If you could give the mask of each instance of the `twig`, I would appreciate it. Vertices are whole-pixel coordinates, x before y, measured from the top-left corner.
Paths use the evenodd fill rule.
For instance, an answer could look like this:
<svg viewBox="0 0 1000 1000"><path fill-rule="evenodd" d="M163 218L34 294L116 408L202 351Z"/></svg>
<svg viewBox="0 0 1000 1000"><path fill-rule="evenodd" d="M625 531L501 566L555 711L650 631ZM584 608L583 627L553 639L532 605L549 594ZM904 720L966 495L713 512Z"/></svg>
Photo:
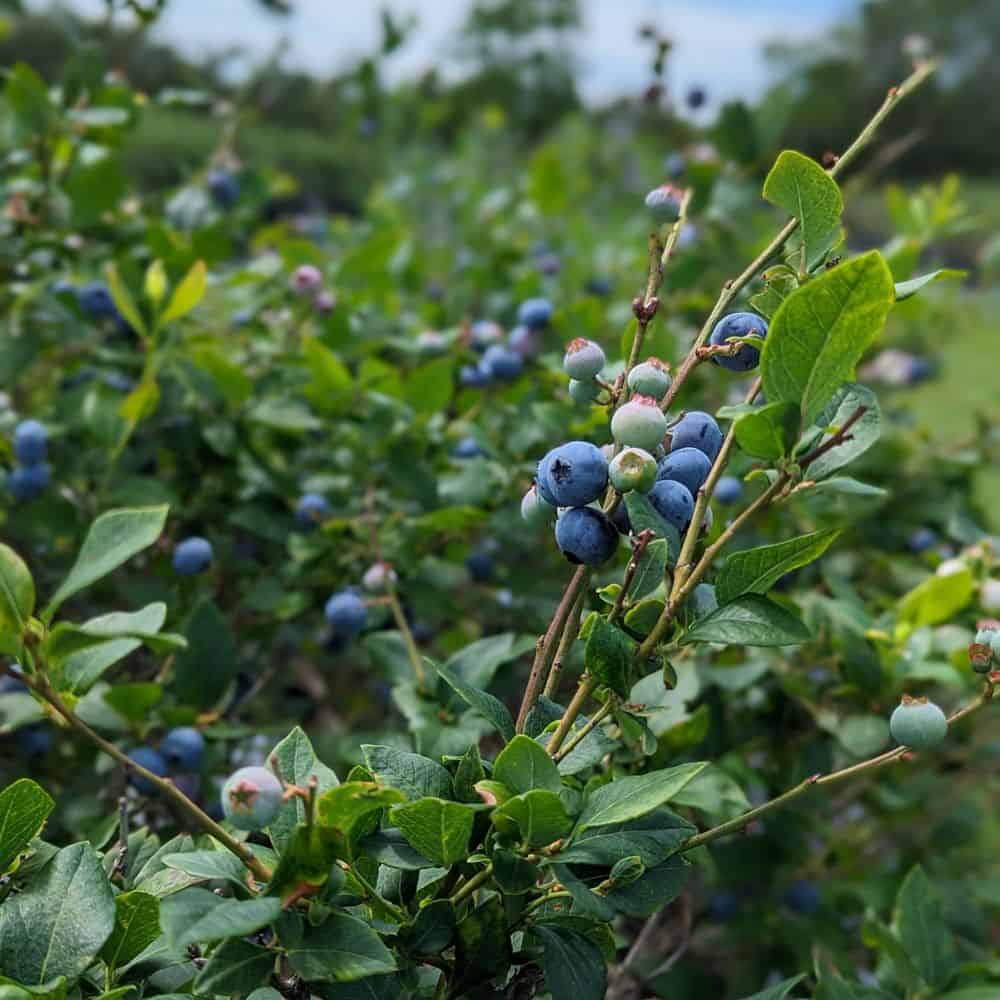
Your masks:
<svg viewBox="0 0 1000 1000"><path fill-rule="evenodd" d="M566 624L543 690L543 697L552 698L556 693L564 664L578 635L585 594L582 588L575 601Z"/></svg>
<svg viewBox="0 0 1000 1000"><path fill-rule="evenodd" d="M425 672L423 660L403 611L396 592L394 588L389 590L386 602L392 611L394 620L403 640L414 674L417 689L423 689L425 684Z"/></svg>
<svg viewBox="0 0 1000 1000"><path fill-rule="evenodd" d="M584 725L577 729L559 750L553 754L553 758L557 763L564 759L595 727L609 715L614 708L616 702L611 696L590 718Z"/></svg>
<svg viewBox="0 0 1000 1000"><path fill-rule="evenodd" d="M492 875L493 869L492 864L488 864L487 866L471 878L454 893L450 898L451 905L456 905L464 899L472 894L486 882L487 882Z"/></svg>
<svg viewBox="0 0 1000 1000"><path fill-rule="evenodd" d="M646 529L631 538L632 550L632 555L625 572L622 584L608 617L608 621L612 622L621 614L627 594L633 582L640 561L648 545L655 538L655 533L651 529Z"/></svg>
<svg viewBox="0 0 1000 1000"><path fill-rule="evenodd" d="M561 747L575 720L580 713L587 700L599 684L598 680L591 675L585 674L581 679L574 696L561 719L546 748L549 754L554 757Z"/></svg>
<svg viewBox="0 0 1000 1000"><path fill-rule="evenodd" d="M811 463L834 448L852 439L853 435L847 432L865 415L869 408L863 405L858 407L837 431L827 440L798 460L800 467L804 469Z"/></svg>
<svg viewBox="0 0 1000 1000"><path fill-rule="evenodd" d="M128 855L129 821L127 796L123 795L118 799L119 815L119 825L118 852L111 871L108 878L112 880L118 877L124 876L127 867Z"/></svg>

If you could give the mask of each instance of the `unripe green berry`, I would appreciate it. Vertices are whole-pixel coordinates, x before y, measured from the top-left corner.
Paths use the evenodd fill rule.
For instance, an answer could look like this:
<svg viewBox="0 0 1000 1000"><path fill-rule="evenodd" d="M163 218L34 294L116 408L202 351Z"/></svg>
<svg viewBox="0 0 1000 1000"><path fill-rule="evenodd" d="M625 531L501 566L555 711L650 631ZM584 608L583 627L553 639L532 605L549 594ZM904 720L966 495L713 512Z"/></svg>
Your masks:
<svg viewBox="0 0 1000 1000"><path fill-rule="evenodd" d="M259 830L271 824L277 816L283 802L283 788L273 773L264 767L252 766L239 769L231 775L224 785L221 796L221 802L224 814L231 824L239 829L249 831Z"/></svg>
<svg viewBox="0 0 1000 1000"><path fill-rule="evenodd" d="M521 514L524 521L532 525L539 525L551 523L556 513L556 508L542 497L538 492L534 483L524 495L521 502Z"/></svg>
<svg viewBox="0 0 1000 1000"><path fill-rule="evenodd" d="M662 442L667 430L667 420L655 399L644 396L636 396L617 410L612 418L611 429L615 441L626 446L640 448L651 452Z"/></svg>
<svg viewBox="0 0 1000 1000"><path fill-rule="evenodd" d="M634 490L647 493L656 481L657 464L655 458L648 452L640 448L629 447L615 455L609 465L609 477L614 487L622 493Z"/></svg>
<svg viewBox="0 0 1000 1000"><path fill-rule="evenodd" d="M974 641L968 647L970 663L976 672L985 674L989 672L993 663L996 651L1000 646L1000 631L986 628L982 628L977 631Z"/></svg>
<svg viewBox="0 0 1000 1000"><path fill-rule="evenodd" d="M670 184L663 184L651 190L646 196L645 205L656 222L660 223L676 221L679 217L681 203L684 192Z"/></svg>
<svg viewBox="0 0 1000 1000"><path fill-rule="evenodd" d="M569 383L568 389L570 397L577 405L584 406L589 405L595 401L601 390L601 386L594 380L581 380L571 379Z"/></svg>
<svg viewBox="0 0 1000 1000"><path fill-rule="evenodd" d="M670 387L672 379L664 363L656 358L651 358L634 367L629 373L627 381L629 389L640 395L652 397L658 400L662 399Z"/></svg>
<svg viewBox="0 0 1000 1000"><path fill-rule="evenodd" d="M890 719L890 731L893 738L902 745L917 750L924 750L932 748L940 744L947 734L948 722L944 713L937 705L925 698L915 699L904 694L900 705L894 710Z"/></svg>
<svg viewBox="0 0 1000 1000"><path fill-rule="evenodd" d="M594 379L602 370L606 362L605 354L602 348L594 342L583 338L576 338L568 344L562 367L572 380L587 381Z"/></svg>

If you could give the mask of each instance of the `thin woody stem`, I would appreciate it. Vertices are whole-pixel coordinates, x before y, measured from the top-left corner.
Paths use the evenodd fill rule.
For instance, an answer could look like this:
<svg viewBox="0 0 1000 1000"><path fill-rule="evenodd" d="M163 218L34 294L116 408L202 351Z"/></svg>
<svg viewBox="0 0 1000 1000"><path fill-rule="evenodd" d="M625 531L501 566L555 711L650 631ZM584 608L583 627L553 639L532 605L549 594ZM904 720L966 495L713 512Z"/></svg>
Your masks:
<svg viewBox="0 0 1000 1000"><path fill-rule="evenodd" d="M403 640L413 670L417 688L423 689L425 682L425 672L423 660L412 633L395 590L391 589L386 600L392 612L394 620Z"/></svg>
<svg viewBox="0 0 1000 1000"><path fill-rule="evenodd" d="M584 600L584 593L582 588L576 598L567 621L543 690L543 697L552 698L557 691L560 678L564 664L569 655L572 646L578 635Z"/></svg>
<svg viewBox="0 0 1000 1000"><path fill-rule="evenodd" d="M582 678L572 699L546 748L549 754L555 758L570 731L575 720L582 710L584 705L599 683L593 676L585 674Z"/></svg>
<svg viewBox="0 0 1000 1000"><path fill-rule="evenodd" d="M552 757L557 763L563 759L599 724L613 711L615 703L612 697L608 699L590 718L587 722L577 730L573 734Z"/></svg>

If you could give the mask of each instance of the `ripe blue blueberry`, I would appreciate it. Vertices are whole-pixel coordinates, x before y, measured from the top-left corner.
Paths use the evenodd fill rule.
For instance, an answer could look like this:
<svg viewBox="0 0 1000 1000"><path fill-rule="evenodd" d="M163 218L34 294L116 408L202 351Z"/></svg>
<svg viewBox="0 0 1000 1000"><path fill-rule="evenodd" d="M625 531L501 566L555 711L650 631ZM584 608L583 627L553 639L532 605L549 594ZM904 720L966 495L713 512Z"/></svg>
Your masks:
<svg viewBox="0 0 1000 1000"><path fill-rule="evenodd" d="M668 176L674 179L681 177L684 173L686 169L686 159L682 153L672 153L667 156L664 163L665 170Z"/></svg>
<svg viewBox="0 0 1000 1000"><path fill-rule="evenodd" d="M593 380L602 370L606 362L606 356L600 345L584 338L576 338L568 344L563 363L564 372L572 379L585 382Z"/></svg>
<svg viewBox="0 0 1000 1000"><path fill-rule="evenodd" d="M20 673L20 669L18 664L14 663L8 668L13 672L0 675L0 694L23 693L27 692L27 687L23 681L19 677L14 676L14 672Z"/></svg>
<svg viewBox="0 0 1000 1000"><path fill-rule="evenodd" d="M629 373L627 381L629 389L640 395L651 397L657 400L661 400L670 387L672 379L666 365L657 358L651 358L634 367Z"/></svg>
<svg viewBox="0 0 1000 1000"><path fill-rule="evenodd" d="M655 221L659 223L674 222L678 219L683 192L679 189L669 184L663 184L651 190L646 196L645 205Z"/></svg>
<svg viewBox="0 0 1000 1000"><path fill-rule="evenodd" d="M656 482L657 462L649 452L639 448L625 448L614 457L609 464L609 477L613 486L622 493L632 490L648 492Z"/></svg>
<svg viewBox="0 0 1000 1000"><path fill-rule="evenodd" d="M317 291L322 284L323 278L322 273L316 266L309 264L303 264L296 268L289 280L290 288L299 293L311 293Z"/></svg>
<svg viewBox="0 0 1000 1000"><path fill-rule="evenodd" d="M686 447L671 452L659 462L657 474L657 480L671 480L684 484L692 495L696 495L708 476L711 468L711 462L702 450L691 447Z"/></svg>
<svg viewBox="0 0 1000 1000"><path fill-rule="evenodd" d="M95 281L84 284L77 289L77 300L80 308L90 319L100 319L116 317L118 312L110 292L106 285L99 281Z"/></svg>
<svg viewBox="0 0 1000 1000"><path fill-rule="evenodd" d="M160 753L167 763L169 769L172 773L191 774L200 769L205 747L204 737L198 729L188 726L174 728L167 732L160 744Z"/></svg>
<svg viewBox="0 0 1000 1000"><path fill-rule="evenodd" d="M249 324L254 319L254 313L252 308L247 307L236 311L230 317L230 323L234 326L239 327L243 327Z"/></svg>
<svg viewBox="0 0 1000 1000"><path fill-rule="evenodd" d="M50 286L51 293L61 298L63 297L76 296L76 286L70 281L66 279L56 279Z"/></svg>
<svg viewBox="0 0 1000 1000"><path fill-rule="evenodd" d="M485 583L491 580L495 573L495 563L491 554L483 549L476 549L468 556L465 563L470 579L478 583Z"/></svg>
<svg viewBox="0 0 1000 1000"><path fill-rule="evenodd" d="M36 723L24 726L16 730L16 744L18 752L23 756L32 760L45 756L53 750L54 742L50 729L41 723Z"/></svg>
<svg viewBox="0 0 1000 1000"><path fill-rule="evenodd" d="M622 445L652 451L656 449L662 442L667 430L667 420L656 399L646 396L636 396L616 410L611 420L611 432L616 442Z"/></svg>
<svg viewBox="0 0 1000 1000"><path fill-rule="evenodd" d="M135 385L134 381L122 372L116 371L102 373L101 382L109 388L115 391L125 393L131 392Z"/></svg>
<svg viewBox="0 0 1000 1000"><path fill-rule="evenodd" d="M585 287L585 291L590 294L602 298L606 297L611 293L612 283L609 278L602 276L594 276L587 281Z"/></svg>
<svg viewBox="0 0 1000 1000"><path fill-rule="evenodd" d="M213 551L210 542L205 538L198 536L192 536L182 541L175 547L173 557L173 568L176 573L183 576L191 576L199 574L208 569L213 559Z"/></svg>
<svg viewBox="0 0 1000 1000"><path fill-rule="evenodd" d="M31 419L20 422L15 428L13 439L13 451L17 460L24 465L35 465L45 460L47 451L47 433L45 428L38 420Z"/></svg>
<svg viewBox="0 0 1000 1000"><path fill-rule="evenodd" d="M508 381L515 379L522 371L524 362L522 355L501 344L494 344L486 349L483 355L481 365L495 380Z"/></svg>
<svg viewBox="0 0 1000 1000"><path fill-rule="evenodd" d="M540 334L538 330L519 324L512 329L508 335L507 342L509 349L525 358L532 357L537 354L540 348Z"/></svg>
<svg viewBox="0 0 1000 1000"><path fill-rule="evenodd" d="M715 499L724 504L732 504L737 502L741 499L743 491L743 486L742 482L739 478L732 476L723 476L717 481L713 495Z"/></svg>
<svg viewBox="0 0 1000 1000"><path fill-rule="evenodd" d="M686 102L689 108L696 110L702 107L705 103L707 99L707 94L703 87L696 86L689 89L686 96Z"/></svg>
<svg viewBox="0 0 1000 1000"><path fill-rule="evenodd" d="M472 388L482 388L488 386L491 381L491 373L484 368L478 365L463 365L459 372L459 382L463 387Z"/></svg>
<svg viewBox="0 0 1000 1000"><path fill-rule="evenodd" d="M561 269L561 259L559 255L555 253L547 253L536 258L535 265L539 272L545 275L555 275L559 273Z"/></svg>
<svg viewBox="0 0 1000 1000"><path fill-rule="evenodd" d="M904 695L900 704L893 712L890 718L890 731L893 738L902 745L917 750L933 748L943 741L947 733L948 723L945 714L937 705L925 698L916 699Z"/></svg>
<svg viewBox="0 0 1000 1000"><path fill-rule="evenodd" d="M718 456L724 438L715 419L709 414L702 411L688 411L671 429L671 451L689 447L700 449L712 462Z"/></svg>
<svg viewBox="0 0 1000 1000"><path fill-rule="evenodd" d="M789 885L783 894L782 899L785 905L790 909L804 915L811 915L819 909L821 902L821 896L818 888L813 882L806 880L797 880Z"/></svg>
<svg viewBox="0 0 1000 1000"><path fill-rule="evenodd" d="M12 470L7 479L8 487L13 497L19 501L27 501L35 499L43 493L50 483L50 470L48 464L40 463L35 465L21 466Z"/></svg>
<svg viewBox="0 0 1000 1000"><path fill-rule="evenodd" d="M660 480L654 486L648 495L650 502L656 511L670 524L682 533L687 527L693 514L694 502L691 492L683 483L673 480Z"/></svg>
<svg viewBox="0 0 1000 1000"><path fill-rule="evenodd" d="M553 306L548 299L539 297L527 299L520 304L517 315L518 324L522 324L530 329L542 329L549 324L553 311Z"/></svg>
<svg viewBox="0 0 1000 1000"><path fill-rule="evenodd" d="M556 513L556 507L548 502L539 493L534 483L523 496L520 508L522 517L528 524L537 525L550 522Z"/></svg>
<svg viewBox="0 0 1000 1000"><path fill-rule="evenodd" d="M484 455L485 453L476 438L470 437L461 438L451 450L451 457L461 460L468 459Z"/></svg>
<svg viewBox="0 0 1000 1000"><path fill-rule="evenodd" d="M209 192L215 202L224 209L230 208L237 201L240 191L239 179L229 172L224 170L213 170L208 174L207 185Z"/></svg>
<svg viewBox="0 0 1000 1000"><path fill-rule="evenodd" d="M632 529L626 505L622 502L618 502L614 507L609 516L609 520L619 533L626 536L630 534Z"/></svg>
<svg viewBox="0 0 1000 1000"><path fill-rule="evenodd" d="M762 340L767 336L768 324L764 319L756 314L748 312L736 312L724 317L717 323L710 336L709 343L713 346L721 346L727 344L731 338L755 337ZM760 355L759 349L748 344L742 344L733 356L713 356L712 360L718 365L733 371L741 372L750 371L758 366Z"/></svg>
<svg viewBox="0 0 1000 1000"><path fill-rule="evenodd" d="M313 492L301 495L295 506L295 517L298 524L307 529L315 528L318 524L330 517L331 509L327 499L321 495Z"/></svg>
<svg viewBox="0 0 1000 1000"><path fill-rule="evenodd" d="M733 919L738 915L740 908L740 900L738 895L730 890L720 890L712 895L709 900L707 911L710 918L720 922L727 922Z"/></svg>
<svg viewBox="0 0 1000 1000"><path fill-rule="evenodd" d="M158 777L166 777L168 770L164 757L155 749L141 745L129 752L128 757L137 764ZM145 795L150 795L155 793L157 789L155 784L130 769L128 773L128 781L136 790Z"/></svg>
<svg viewBox="0 0 1000 1000"><path fill-rule="evenodd" d="M475 352L482 353L489 347L501 343L504 336L504 330L499 324L491 320L480 320L473 323L470 330L470 345Z"/></svg>
<svg viewBox="0 0 1000 1000"><path fill-rule="evenodd" d="M358 633L364 628L367 618L367 609L362 599L351 590L342 590L332 595L325 604L324 615L327 621L333 628L336 633L352 636Z"/></svg>
<svg viewBox="0 0 1000 1000"><path fill-rule="evenodd" d="M259 830L269 825L275 820L283 802L283 789L277 778L266 768L258 766L240 768L227 779L221 793L221 803L224 816L236 828L247 831Z"/></svg>
<svg viewBox="0 0 1000 1000"><path fill-rule="evenodd" d="M567 559L574 564L601 565L613 556L618 546L618 532L603 512L589 507L574 507L562 514L556 522L555 533L557 544Z"/></svg>
<svg viewBox="0 0 1000 1000"><path fill-rule="evenodd" d="M596 400L601 391L601 385L592 379L585 381L570 379L568 386L568 392L570 397L573 402L580 406L589 406Z"/></svg>
<svg viewBox="0 0 1000 1000"><path fill-rule="evenodd" d="M544 499L556 507L582 507L600 497L606 488L608 479L608 462L601 450L591 443L584 441L572 441L551 450L539 463L536 479L539 491Z"/></svg>
<svg viewBox="0 0 1000 1000"><path fill-rule="evenodd" d="M909 548L916 553L921 553L933 547L937 540L936 534L930 529L926 527L921 527L913 531L909 536L907 542Z"/></svg>

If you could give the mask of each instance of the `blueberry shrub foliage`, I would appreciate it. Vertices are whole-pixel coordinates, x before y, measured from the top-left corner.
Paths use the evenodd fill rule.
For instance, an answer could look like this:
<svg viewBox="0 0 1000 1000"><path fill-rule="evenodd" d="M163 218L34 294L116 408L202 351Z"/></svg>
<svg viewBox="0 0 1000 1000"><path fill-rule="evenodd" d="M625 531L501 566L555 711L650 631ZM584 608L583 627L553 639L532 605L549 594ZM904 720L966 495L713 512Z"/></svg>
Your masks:
<svg viewBox="0 0 1000 1000"><path fill-rule="evenodd" d="M670 157L671 178L617 216L591 176L609 177L620 139L590 134L576 122L500 183L480 135L469 137L465 165L415 161L374 191L361 217L308 225L264 218L266 193L286 182L238 161L234 131L183 188L161 195L131 193L118 156L147 100L82 57L54 87L20 63L5 78L2 230L4 543L0 548L0 775L0 995L5 999L176 997L663 997L988 998L1000 991L995 932L1000 893L984 839L997 829L983 781L991 765L986 729L1000 648L995 554L968 496L977 443L962 458L913 441L854 374L887 324L929 322L935 307L923 286L948 274L916 272L934 220L879 250L851 253L844 237L841 181L891 113L933 73L927 62L890 93L852 145L823 165L792 150L779 154L760 190L753 170L706 155Z"/></svg>

